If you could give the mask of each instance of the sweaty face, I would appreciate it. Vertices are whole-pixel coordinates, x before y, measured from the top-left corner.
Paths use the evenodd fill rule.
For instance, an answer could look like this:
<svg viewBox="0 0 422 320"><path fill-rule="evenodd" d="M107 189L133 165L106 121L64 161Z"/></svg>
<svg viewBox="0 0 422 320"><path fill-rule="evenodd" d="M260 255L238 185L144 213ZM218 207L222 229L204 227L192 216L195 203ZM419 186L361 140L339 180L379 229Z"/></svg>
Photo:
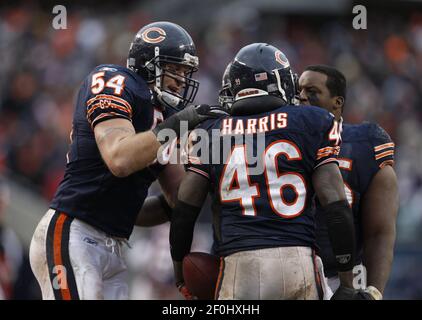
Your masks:
<svg viewBox="0 0 422 320"><path fill-rule="evenodd" d="M321 107L331 112L335 111L334 110L334 100L329 91L326 85L327 77L326 75L318 72L312 71L306 71L302 73L299 79L300 103L306 105L311 105Z"/></svg>
<svg viewBox="0 0 422 320"><path fill-rule="evenodd" d="M187 66L179 64L166 64L163 68L164 75L162 81L162 87L166 90L181 95L185 86L185 81L184 77L188 76L192 69Z"/></svg>

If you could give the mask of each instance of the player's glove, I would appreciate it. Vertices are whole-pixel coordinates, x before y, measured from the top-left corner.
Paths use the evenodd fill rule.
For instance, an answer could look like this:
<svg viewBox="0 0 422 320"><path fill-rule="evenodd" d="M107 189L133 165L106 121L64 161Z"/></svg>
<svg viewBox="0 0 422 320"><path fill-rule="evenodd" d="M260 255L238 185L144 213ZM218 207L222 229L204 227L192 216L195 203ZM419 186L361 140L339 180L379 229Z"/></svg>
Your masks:
<svg viewBox="0 0 422 320"><path fill-rule="evenodd" d="M188 130L192 130L200 123L208 119L217 118L228 115L228 114L222 107L218 105L212 106L205 104L199 105L193 105L189 106L177 113L171 116L159 124L152 130L156 136L161 129L171 129L176 132L178 138L180 134L180 124L182 121L186 121L188 125Z"/></svg>
<svg viewBox="0 0 422 320"><path fill-rule="evenodd" d="M373 286L368 286L366 289L362 290L358 290L355 297L355 300L382 300L382 298L383 298L381 293L378 289Z"/></svg>
<svg viewBox="0 0 422 320"><path fill-rule="evenodd" d="M343 286L340 286L335 292L333 296L332 296L330 300L353 300L355 299L356 291L355 289Z"/></svg>
<svg viewBox="0 0 422 320"><path fill-rule="evenodd" d="M184 297L187 300L197 300L198 298L192 294L189 290L185 285L183 282L177 284L177 287L179 291Z"/></svg>

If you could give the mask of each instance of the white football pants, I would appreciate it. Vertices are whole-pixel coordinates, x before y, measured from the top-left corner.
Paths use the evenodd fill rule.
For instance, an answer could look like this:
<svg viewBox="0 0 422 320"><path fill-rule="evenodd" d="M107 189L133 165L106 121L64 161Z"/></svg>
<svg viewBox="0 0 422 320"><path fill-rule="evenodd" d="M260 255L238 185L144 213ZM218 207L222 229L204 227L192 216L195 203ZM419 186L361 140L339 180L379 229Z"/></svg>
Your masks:
<svg viewBox="0 0 422 320"><path fill-rule="evenodd" d="M122 256L122 245L124 240L108 236L103 232L77 219L71 217L50 208L41 220L35 230L30 247L30 262L32 270L41 288L43 299L69 300L78 299L128 299L127 269Z"/></svg>
<svg viewBox="0 0 422 320"><path fill-rule="evenodd" d="M321 289L320 278L312 249L307 247L278 247L238 252L225 257L221 261L219 280L217 284L216 297L220 300L261 300L296 299L301 300L316 299L322 299L323 294Z"/></svg>

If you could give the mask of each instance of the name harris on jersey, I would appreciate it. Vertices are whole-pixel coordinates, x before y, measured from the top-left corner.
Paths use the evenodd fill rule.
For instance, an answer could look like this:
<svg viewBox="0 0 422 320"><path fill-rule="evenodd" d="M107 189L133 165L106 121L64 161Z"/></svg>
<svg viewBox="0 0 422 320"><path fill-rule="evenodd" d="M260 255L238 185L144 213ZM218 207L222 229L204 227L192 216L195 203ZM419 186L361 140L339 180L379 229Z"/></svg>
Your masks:
<svg viewBox="0 0 422 320"><path fill-rule="evenodd" d="M287 120L288 116L287 113L282 112L278 112L259 117L237 118L238 119L230 118L226 118L222 120L221 125L221 135L237 135L250 134L263 133L287 127Z"/></svg>

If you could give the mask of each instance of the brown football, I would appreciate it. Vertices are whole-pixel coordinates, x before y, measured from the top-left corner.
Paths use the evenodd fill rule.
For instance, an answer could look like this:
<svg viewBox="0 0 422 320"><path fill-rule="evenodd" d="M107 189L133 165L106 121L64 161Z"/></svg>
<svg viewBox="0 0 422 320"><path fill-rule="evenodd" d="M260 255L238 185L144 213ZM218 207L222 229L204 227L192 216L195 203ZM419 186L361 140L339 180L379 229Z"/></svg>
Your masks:
<svg viewBox="0 0 422 320"><path fill-rule="evenodd" d="M199 252L192 252L184 257L183 264L183 274L186 286L192 294L202 300L213 300L214 296L215 288L219 272L219 267L220 261L219 257L207 253Z"/></svg>

